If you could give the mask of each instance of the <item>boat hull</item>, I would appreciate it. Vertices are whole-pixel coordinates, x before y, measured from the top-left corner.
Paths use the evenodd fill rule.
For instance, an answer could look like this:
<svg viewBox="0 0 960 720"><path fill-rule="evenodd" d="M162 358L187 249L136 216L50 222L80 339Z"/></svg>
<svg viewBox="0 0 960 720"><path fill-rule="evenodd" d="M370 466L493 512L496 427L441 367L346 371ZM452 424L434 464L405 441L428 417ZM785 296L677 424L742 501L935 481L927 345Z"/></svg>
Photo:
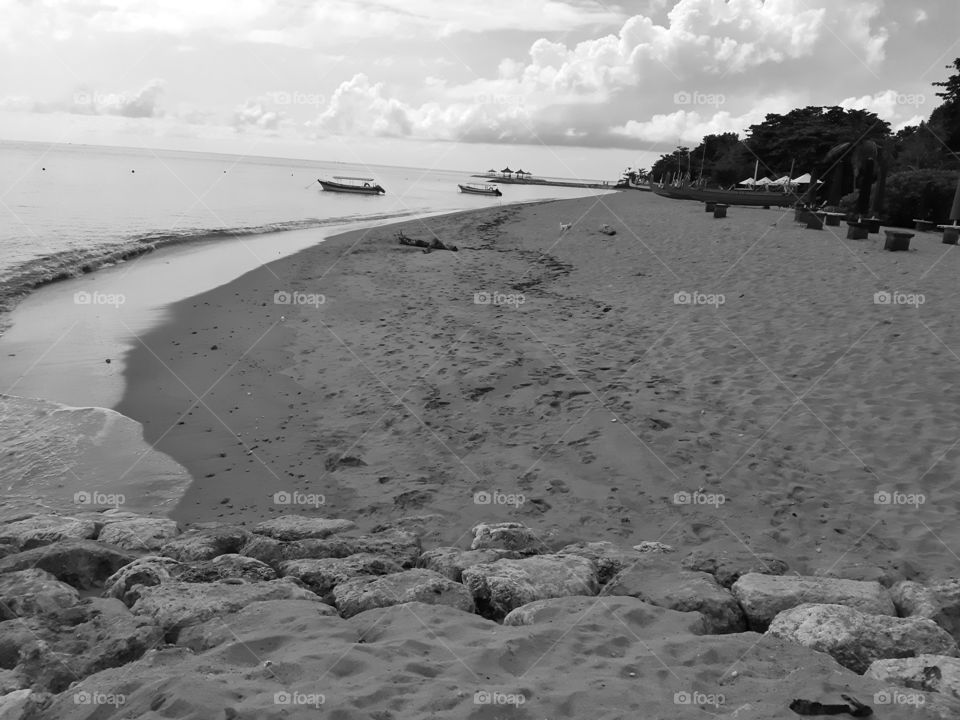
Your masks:
<svg viewBox="0 0 960 720"><path fill-rule="evenodd" d="M463 185L458 185L461 192L467 194L472 194L499 197L503 195L499 189L488 190L473 188Z"/></svg>
<svg viewBox="0 0 960 720"><path fill-rule="evenodd" d="M378 185L374 185L366 187L362 186L357 186L329 181L319 180L320 185L324 191L371 195L385 194L383 188Z"/></svg>
<svg viewBox="0 0 960 720"><path fill-rule="evenodd" d="M763 207L771 206L784 207L791 207L800 201L800 197L792 193L786 193L759 191L727 191L703 189L697 189L686 187L654 186L653 190L657 195L673 199L681 199L746 206Z"/></svg>

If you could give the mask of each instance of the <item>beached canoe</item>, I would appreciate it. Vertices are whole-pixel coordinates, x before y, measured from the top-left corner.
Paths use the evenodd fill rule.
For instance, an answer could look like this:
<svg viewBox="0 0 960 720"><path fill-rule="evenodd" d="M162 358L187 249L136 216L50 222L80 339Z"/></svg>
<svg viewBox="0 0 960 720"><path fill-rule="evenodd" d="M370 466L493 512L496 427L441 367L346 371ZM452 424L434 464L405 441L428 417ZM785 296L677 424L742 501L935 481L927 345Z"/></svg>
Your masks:
<svg viewBox="0 0 960 720"><path fill-rule="evenodd" d="M777 192L762 190L732 190L700 189L686 186L655 185L651 187L656 194L666 198L693 200L704 202L722 203L730 205L793 207L800 199L798 195L791 193Z"/></svg>

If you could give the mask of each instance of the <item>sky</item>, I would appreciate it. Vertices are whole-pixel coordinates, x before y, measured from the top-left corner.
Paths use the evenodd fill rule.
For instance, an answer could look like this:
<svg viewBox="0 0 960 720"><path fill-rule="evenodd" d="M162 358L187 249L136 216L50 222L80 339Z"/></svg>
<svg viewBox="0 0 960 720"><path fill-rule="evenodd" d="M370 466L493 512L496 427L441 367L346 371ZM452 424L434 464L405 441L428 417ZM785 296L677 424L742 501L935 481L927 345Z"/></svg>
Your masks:
<svg viewBox="0 0 960 720"><path fill-rule="evenodd" d="M837 105L870 109L897 128L926 119L939 100L931 83L948 77L945 67L960 55L960 4L955 0L705 0L458 0L0 0L0 139L103 144L469 170L519 166L543 176L615 179L626 166L645 167L680 144L694 145L708 132L743 132L766 115L808 105Z"/></svg>

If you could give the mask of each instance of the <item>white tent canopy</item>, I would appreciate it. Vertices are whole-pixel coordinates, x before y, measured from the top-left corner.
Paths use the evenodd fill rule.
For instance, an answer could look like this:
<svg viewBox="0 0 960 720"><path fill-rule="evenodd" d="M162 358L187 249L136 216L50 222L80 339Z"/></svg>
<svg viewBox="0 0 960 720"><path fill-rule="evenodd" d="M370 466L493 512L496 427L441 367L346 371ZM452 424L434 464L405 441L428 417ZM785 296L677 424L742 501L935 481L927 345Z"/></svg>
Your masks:
<svg viewBox="0 0 960 720"><path fill-rule="evenodd" d="M767 185L772 183L772 181L768 178L764 177L756 181L756 185L766 186Z"/></svg>
<svg viewBox="0 0 960 720"><path fill-rule="evenodd" d="M809 172L799 176L790 181L795 184L807 184L811 182L812 178Z"/></svg>
<svg viewBox="0 0 960 720"><path fill-rule="evenodd" d="M746 185L750 186L754 185L756 181L751 177L748 178L738 183L740 185Z"/></svg>
<svg viewBox="0 0 960 720"><path fill-rule="evenodd" d="M781 177L771 181L767 184L772 185L781 186L787 184L791 182L789 176L785 175Z"/></svg>

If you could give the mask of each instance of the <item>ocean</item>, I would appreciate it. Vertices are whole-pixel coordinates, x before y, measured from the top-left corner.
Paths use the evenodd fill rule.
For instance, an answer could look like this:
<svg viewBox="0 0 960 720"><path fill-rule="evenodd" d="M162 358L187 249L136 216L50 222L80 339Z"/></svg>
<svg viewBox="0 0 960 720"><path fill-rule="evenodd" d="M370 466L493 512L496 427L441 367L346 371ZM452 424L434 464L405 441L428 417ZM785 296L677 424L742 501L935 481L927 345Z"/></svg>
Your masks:
<svg viewBox="0 0 960 720"><path fill-rule="evenodd" d="M67 512L113 505L140 512L165 513L191 480L182 466L145 444L139 424L111 409L122 377L122 363L104 364L104 358L121 358L144 324L161 320L164 305L223 283L260 263L305 247L343 229L407 217L488 207L494 204L580 197L598 192L586 189L505 184L501 200L458 193L456 183L479 182L466 172L144 149L0 142L0 393L0 446L7 511L12 503ZM118 281L127 293L126 315L99 308L93 314L69 298L56 298L58 280L74 291L85 276L93 293ZM316 180L336 175L374 177L388 192L380 197L322 192ZM162 265L140 261L150 252L177 244L185 252ZM215 264L220 271L200 277L193 266L209 268ZM249 253L236 253L238 238ZM30 291L50 285L24 301ZM129 293L130 283L137 283L138 293Z"/></svg>

